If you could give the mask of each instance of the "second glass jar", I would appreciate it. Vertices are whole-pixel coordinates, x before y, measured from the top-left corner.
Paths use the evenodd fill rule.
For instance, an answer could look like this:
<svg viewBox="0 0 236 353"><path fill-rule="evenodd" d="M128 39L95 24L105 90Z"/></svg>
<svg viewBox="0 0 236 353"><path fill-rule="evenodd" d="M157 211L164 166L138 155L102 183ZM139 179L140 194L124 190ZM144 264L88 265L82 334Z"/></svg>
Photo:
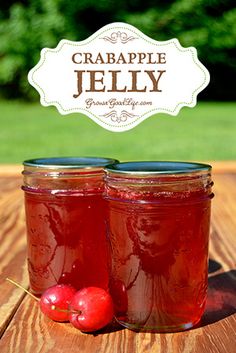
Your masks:
<svg viewBox="0 0 236 353"><path fill-rule="evenodd" d="M207 290L208 266L208 248L210 217L210 207L212 195L211 167L206 164L174 162L131 162L129 163L119 163L106 167L106 189L105 196L108 202L108 230L110 242L112 261L112 269L110 285L115 305L117 320L126 327L136 330L141 330L155 332L171 332L191 328L199 322L204 310Z"/></svg>

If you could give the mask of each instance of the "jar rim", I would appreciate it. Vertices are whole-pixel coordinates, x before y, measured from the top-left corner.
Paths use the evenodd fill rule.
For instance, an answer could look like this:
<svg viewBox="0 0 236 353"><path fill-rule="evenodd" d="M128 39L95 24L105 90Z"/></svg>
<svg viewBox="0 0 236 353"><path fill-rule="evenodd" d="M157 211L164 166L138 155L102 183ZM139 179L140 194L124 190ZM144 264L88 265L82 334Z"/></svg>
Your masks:
<svg viewBox="0 0 236 353"><path fill-rule="evenodd" d="M105 167L105 171L117 174L136 175L150 175L171 174L188 174L194 172L200 172L211 171L212 167L210 166L212 165L195 162L189 162L167 161L135 161L131 162L126 162L110 164Z"/></svg>
<svg viewBox="0 0 236 353"><path fill-rule="evenodd" d="M101 167L105 167L107 164L111 165L118 162L118 160L110 158L96 157L52 157L48 158L40 158L25 160L22 164L27 167L31 167L43 169L62 169L60 168L67 169L92 169Z"/></svg>

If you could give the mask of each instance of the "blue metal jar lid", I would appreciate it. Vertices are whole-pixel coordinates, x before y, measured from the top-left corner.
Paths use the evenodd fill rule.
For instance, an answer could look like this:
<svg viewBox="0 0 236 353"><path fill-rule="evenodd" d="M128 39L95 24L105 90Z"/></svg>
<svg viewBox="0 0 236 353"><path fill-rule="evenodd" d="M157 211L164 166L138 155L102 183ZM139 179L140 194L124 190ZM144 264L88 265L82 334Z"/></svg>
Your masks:
<svg viewBox="0 0 236 353"><path fill-rule="evenodd" d="M110 165L106 166L105 171L121 174L141 175L160 174L186 174L194 172L202 172L211 170L211 166L207 164L187 162L162 161L161 161L138 161L134 162L129 162L117 163Z"/></svg>
<svg viewBox="0 0 236 353"><path fill-rule="evenodd" d="M118 160L110 158L92 157L54 157L52 158L39 158L27 160L26 159L23 163L24 166L29 167L49 169L61 169L59 168L68 169L88 169L95 168L104 167L109 164L110 165L112 165L112 163L116 163L119 161Z"/></svg>

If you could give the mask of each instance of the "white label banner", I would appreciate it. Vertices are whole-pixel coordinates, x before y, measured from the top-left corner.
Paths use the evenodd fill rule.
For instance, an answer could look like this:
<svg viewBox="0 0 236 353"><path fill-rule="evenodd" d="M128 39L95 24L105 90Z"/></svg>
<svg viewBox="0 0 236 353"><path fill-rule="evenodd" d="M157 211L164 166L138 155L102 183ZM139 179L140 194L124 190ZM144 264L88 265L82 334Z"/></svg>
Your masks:
<svg viewBox="0 0 236 353"><path fill-rule="evenodd" d="M166 41L157 41L150 38L134 27L125 23L112 23L100 29L86 40L78 42L62 40L55 49L44 48L41 52L41 58L37 65L29 72L28 77L30 84L40 93L41 104L45 106L54 105L61 114L66 114L78 112L86 115L103 127L112 131L123 131L131 129L150 116L157 113L166 113L176 116L183 106L194 107L196 104L197 94L209 84L209 74L207 70L200 62L197 57L197 51L194 47L183 48L177 39L173 39Z"/></svg>

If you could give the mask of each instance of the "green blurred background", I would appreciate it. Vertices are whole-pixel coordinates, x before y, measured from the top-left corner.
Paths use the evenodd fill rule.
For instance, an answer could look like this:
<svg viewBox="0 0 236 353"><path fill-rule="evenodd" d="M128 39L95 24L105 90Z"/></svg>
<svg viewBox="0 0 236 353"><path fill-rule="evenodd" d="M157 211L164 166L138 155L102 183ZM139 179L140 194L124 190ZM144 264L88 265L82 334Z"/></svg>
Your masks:
<svg viewBox="0 0 236 353"><path fill-rule="evenodd" d="M167 0L163 1L153 0L114 1L96 0L32 0L16 1L10 0L0 5L0 143L0 163L20 163L24 159L38 157L74 155L92 155L116 157L121 160L157 159L164 160L225 160L236 159L236 91L235 87L236 77L236 13L235 0ZM130 23L154 39L163 40L177 37L183 47L192 46L197 47L199 58L211 73L211 83L198 97L199 103L195 108L183 108L177 118L158 113L130 131L119 133L108 132L81 114L72 114L68 116L61 116L54 107L44 108L40 106L38 93L27 83L27 73L38 61L42 47L55 47L61 39L83 40L104 25L116 21Z"/></svg>

